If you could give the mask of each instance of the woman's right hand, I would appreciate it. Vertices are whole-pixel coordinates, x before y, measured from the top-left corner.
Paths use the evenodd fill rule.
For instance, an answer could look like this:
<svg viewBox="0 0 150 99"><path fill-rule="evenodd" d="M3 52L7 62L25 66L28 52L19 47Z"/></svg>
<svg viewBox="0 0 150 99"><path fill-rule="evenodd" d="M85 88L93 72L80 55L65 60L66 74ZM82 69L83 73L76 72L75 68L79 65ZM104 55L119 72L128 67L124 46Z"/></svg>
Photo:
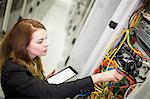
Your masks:
<svg viewBox="0 0 150 99"><path fill-rule="evenodd" d="M115 68L114 70L112 70L105 72L95 74L94 73L91 77L94 83L101 82L109 82L107 81L119 82L123 77L124 76L120 74L120 72L119 74Z"/></svg>

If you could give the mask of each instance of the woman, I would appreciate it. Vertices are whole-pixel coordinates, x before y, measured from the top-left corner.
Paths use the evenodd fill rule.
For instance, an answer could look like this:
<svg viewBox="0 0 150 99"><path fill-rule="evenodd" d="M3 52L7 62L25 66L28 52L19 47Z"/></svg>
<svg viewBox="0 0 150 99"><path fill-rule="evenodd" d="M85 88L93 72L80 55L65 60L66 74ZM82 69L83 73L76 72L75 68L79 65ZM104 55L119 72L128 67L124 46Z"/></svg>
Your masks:
<svg viewBox="0 0 150 99"><path fill-rule="evenodd" d="M61 98L72 97L82 92L92 92L94 89L94 84L98 82L108 81L112 81L117 82L121 80L123 76L120 74L115 70L107 71L109 72L100 73L80 79L71 82L67 82L59 84L50 84L45 80L43 68L40 57L46 55L48 47L47 40L47 36L45 27L40 23L37 21L29 19L22 19L16 23L10 32L6 37L1 46L0 55L1 77L1 84L3 92L4 92L5 98L53 98L51 99L57 98Z"/></svg>

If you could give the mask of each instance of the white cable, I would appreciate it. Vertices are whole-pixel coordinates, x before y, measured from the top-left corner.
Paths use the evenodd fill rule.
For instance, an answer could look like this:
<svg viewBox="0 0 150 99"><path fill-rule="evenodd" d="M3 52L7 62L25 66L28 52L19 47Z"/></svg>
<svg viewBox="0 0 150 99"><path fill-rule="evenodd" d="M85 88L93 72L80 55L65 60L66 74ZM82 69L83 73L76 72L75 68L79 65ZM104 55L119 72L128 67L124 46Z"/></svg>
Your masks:
<svg viewBox="0 0 150 99"><path fill-rule="evenodd" d="M136 83L138 84L130 85L130 86L126 91L124 95L124 98L122 99L126 99L127 98L127 94L130 89L135 86L139 86L143 83Z"/></svg>
<svg viewBox="0 0 150 99"><path fill-rule="evenodd" d="M150 67L150 63L145 61L142 61L142 63L148 66L149 67Z"/></svg>

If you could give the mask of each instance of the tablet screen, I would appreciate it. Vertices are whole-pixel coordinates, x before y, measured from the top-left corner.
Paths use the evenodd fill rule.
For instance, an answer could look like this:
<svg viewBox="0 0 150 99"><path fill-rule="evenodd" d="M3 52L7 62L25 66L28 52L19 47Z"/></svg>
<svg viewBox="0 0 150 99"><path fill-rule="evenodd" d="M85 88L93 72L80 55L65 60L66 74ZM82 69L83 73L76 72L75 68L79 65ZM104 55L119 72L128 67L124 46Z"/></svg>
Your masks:
<svg viewBox="0 0 150 99"><path fill-rule="evenodd" d="M75 76L77 73L71 66L70 66L66 68L57 73L53 76L48 79L47 81L51 84L59 84L64 82Z"/></svg>

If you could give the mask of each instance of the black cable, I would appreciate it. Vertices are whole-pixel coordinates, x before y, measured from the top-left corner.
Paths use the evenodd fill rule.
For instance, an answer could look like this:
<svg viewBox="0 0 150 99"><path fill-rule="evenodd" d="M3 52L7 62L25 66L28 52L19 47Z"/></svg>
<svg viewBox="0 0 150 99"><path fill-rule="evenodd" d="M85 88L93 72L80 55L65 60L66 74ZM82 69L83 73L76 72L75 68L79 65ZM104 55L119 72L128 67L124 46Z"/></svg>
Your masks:
<svg viewBox="0 0 150 99"><path fill-rule="evenodd" d="M131 53L126 50L128 49L122 48L122 50L126 52L132 59L135 66L137 67L136 62L135 64L134 58L131 54Z"/></svg>

